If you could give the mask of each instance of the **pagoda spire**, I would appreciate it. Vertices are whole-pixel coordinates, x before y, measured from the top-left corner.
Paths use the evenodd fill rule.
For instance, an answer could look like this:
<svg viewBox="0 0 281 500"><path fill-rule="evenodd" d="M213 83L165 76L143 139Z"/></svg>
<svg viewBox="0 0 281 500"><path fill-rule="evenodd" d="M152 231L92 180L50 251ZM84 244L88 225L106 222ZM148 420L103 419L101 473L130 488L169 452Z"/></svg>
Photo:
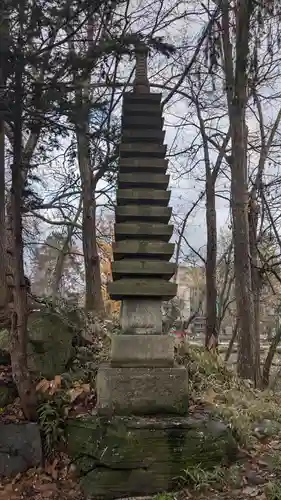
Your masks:
<svg viewBox="0 0 281 500"><path fill-rule="evenodd" d="M136 62L135 77L133 88L134 88L134 92L141 94L150 92L150 89L148 77L147 63L148 55L149 51L147 46L142 42L138 42L135 47Z"/></svg>

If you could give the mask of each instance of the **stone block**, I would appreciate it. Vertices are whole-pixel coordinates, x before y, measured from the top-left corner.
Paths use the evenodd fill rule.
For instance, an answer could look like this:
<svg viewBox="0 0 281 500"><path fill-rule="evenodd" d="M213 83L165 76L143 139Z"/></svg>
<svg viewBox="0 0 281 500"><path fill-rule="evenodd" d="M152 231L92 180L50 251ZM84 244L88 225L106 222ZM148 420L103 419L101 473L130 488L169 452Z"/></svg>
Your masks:
<svg viewBox="0 0 281 500"><path fill-rule="evenodd" d="M174 244L160 241L130 240L124 240L113 243L113 251L114 259L117 260L132 256L135 258L138 256L141 258L156 258L164 260L169 260L172 256L174 252Z"/></svg>
<svg viewBox="0 0 281 500"><path fill-rule="evenodd" d="M152 129L146 128L148 129L124 129L122 132L122 143L135 142L155 142L160 144L164 142L165 134L165 132L159 129Z"/></svg>
<svg viewBox="0 0 281 500"><path fill-rule="evenodd" d="M149 415L166 414L185 415L188 409L188 393L187 370L183 366L167 368L155 367L114 367L107 364L99 366L96 383L97 395L97 412L101 415L109 415L113 414L122 415Z"/></svg>
<svg viewBox="0 0 281 500"><path fill-rule="evenodd" d="M125 298L145 298L162 298L162 300L169 300L176 296L177 288L176 283L169 282L159 279L153 279L128 278L122 279L109 283L108 284L108 292L110 296L113 300L121 300Z"/></svg>
<svg viewBox="0 0 281 500"><path fill-rule="evenodd" d="M168 207L140 205L129 205L125 206L117 206L115 210L116 223L123 222L129 222L133 220L135 222L141 222L143 221L148 222L152 222L168 224L172 213L172 208Z"/></svg>
<svg viewBox="0 0 281 500"><path fill-rule="evenodd" d="M147 157L164 159L167 151L167 146L165 145L154 143L138 143L132 142L130 143L121 143L119 147L119 151L122 158L135 157Z"/></svg>
<svg viewBox="0 0 281 500"><path fill-rule="evenodd" d="M148 120L149 120L151 116L161 116L162 114L160 105L157 103L132 103L124 102L122 112L123 116L132 115L137 116L135 117L142 116L146 116Z"/></svg>
<svg viewBox="0 0 281 500"><path fill-rule="evenodd" d="M111 269L112 267L112 272L113 280L117 280L126 277L140 277L161 278L168 281L172 278L176 271L176 264L172 262L168 262L161 260L143 260L124 259L112 262Z"/></svg>
<svg viewBox="0 0 281 500"><path fill-rule="evenodd" d="M39 426L34 423L14 423L8 424L4 423L0 423L0 477L6 477L13 476L26 471L27 469L41 465L42 459L42 452L40 432Z"/></svg>
<svg viewBox="0 0 281 500"><path fill-rule="evenodd" d="M136 188L136 187L140 188L142 187L160 189L165 189L168 187L169 181L170 176L163 174L150 174L148 177L147 173L140 173L134 172L136 173L119 174L118 179L118 184L119 188Z"/></svg>
<svg viewBox="0 0 281 500"><path fill-rule="evenodd" d="M117 204L120 205L133 204L131 203L140 204L147 204L162 206L168 206L169 200L170 200L171 192L162 189L158 190L157 189L139 188L131 189L117 189Z"/></svg>
<svg viewBox="0 0 281 500"><path fill-rule="evenodd" d="M111 350L111 366L129 366L133 367L138 366L155 366L168 367L174 365L174 340L172 336L166 335L115 335L112 337Z"/></svg>
<svg viewBox="0 0 281 500"><path fill-rule="evenodd" d="M144 172L148 174L158 173L165 174L168 167L168 160L160 158L150 158L142 157L144 158L138 157L140 158L120 158L119 163L119 173L126 173L135 172L142 173Z"/></svg>
<svg viewBox="0 0 281 500"><path fill-rule="evenodd" d="M147 128L151 129L155 128L156 129L161 130L164 124L164 119L160 116L162 115L156 116L149 116L151 117L144 116L124 115L126 116L122 116L121 122L122 130L126 129L127 128L131 129L132 128L140 128L147 129Z"/></svg>
<svg viewBox="0 0 281 500"><path fill-rule="evenodd" d="M161 299L144 299L140 300L138 299L130 298L122 301L120 316L120 322L122 333L127 334L143 334L147 335L154 334L162 334L162 314Z"/></svg>
<svg viewBox="0 0 281 500"><path fill-rule="evenodd" d="M115 416L110 418L91 416L81 419L70 420L67 425L68 443L68 452L79 469L82 477L81 486L88 499L109 499L141 495L151 495L155 493L177 489L179 485L179 479L185 469L198 466L202 469L210 470L219 465L228 465L236 459L238 447L230 429L223 423L217 420L213 420L207 412L187 417L127 417Z"/></svg>
<svg viewBox="0 0 281 500"><path fill-rule="evenodd" d="M123 96L123 103L141 104L156 103L160 105L162 97L162 93L141 93L141 94L130 92L126 92Z"/></svg>
<svg viewBox="0 0 281 500"><path fill-rule="evenodd" d="M133 223L129 222L119 223L115 224L115 241L118 241L126 239L143 239L148 237L153 236L154 240L158 239L164 241L168 242L173 234L173 225L163 224L165 223L143 222L138 222L134 221Z"/></svg>

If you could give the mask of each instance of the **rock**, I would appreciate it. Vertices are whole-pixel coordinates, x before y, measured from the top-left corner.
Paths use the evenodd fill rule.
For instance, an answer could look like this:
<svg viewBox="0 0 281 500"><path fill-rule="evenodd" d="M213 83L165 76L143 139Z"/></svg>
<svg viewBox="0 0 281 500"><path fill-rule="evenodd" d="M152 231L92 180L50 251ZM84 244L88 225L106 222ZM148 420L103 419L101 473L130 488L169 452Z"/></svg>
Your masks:
<svg viewBox="0 0 281 500"><path fill-rule="evenodd" d="M29 369L34 373L39 374L44 377L51 379L55 376L64 372L68 362L71 358L73 353L72 342L75 333L71 327L64 321L60 315L48 310L49 311L40 311L32 312L29 318L28 325L29 332L28 355L28 361Z"/></svg>
<svg viewBox="0 0 281 500"><path fill-rule="evenodd" d="M110 499L124 496L149 495L157 492L171 490L178 486L179 477L183 476L183 471L190 466L200 465L201 468L210 469L219 464L228 463L236 459L237 445L228 427L221 422L210 419L208 415L195 415L191 417L120 417L104 418L93 416L69 421L67 426L68 442L68 450L80 472L82 476L81 486L87 498L93 498Z"/></svg>
<svg viewBox="0 0 281 500"><path fill-rule="evenodd" d="M251 470L250 470L246 472L245 477L249 485L253 486L257 486L265 483L266 481L266 480L262 475L255 471Z"/></svg>
<svg viewBox="0 0 281 500"><path fill-rule="evenodd" d="M253 432L255 436L256 437L261 440L265 439L272 436L276 436L280 434L281 430L281 424L278 422L273 420L265 419L264 420L254 425Z"/></svg>
<svg viewBox="0 0 281 500"><path fill-rule="evenodd" d="M34 423L8 424L0 423L0 476L5 476L7 477L15 475L25 472L28 468L39 466L42 460L42 450L39 426Z"/></svg>
<svg viewBox="0 0 281 500"><path fill-rule="evenodd" d="M16 386L12 380L8 380L8 381L4 380L0 380L0 408L3 408L14 401L17 396L17 390Z"/></svg>
<svg viewBox="0 0 281 500"><path fill-rule="evenodd" d="M28 357L28 365L31 372L44 377L51 379L55 376L64 372L68 362L72 358L73 352L72 342L76 331L60 315L53 311L47 309L45 310L35 311L30 314L28 321L28 328L29 340L27 349ZM3 329L0 333L0 350L8 353L9 349L9 332Z"/></svg>

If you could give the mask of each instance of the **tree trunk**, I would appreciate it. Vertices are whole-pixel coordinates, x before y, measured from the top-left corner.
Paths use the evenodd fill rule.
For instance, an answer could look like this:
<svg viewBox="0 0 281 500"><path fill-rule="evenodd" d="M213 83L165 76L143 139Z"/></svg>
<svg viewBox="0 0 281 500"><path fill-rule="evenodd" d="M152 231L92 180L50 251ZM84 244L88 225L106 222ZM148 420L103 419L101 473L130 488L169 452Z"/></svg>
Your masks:
<svg viewBox="0 0 281 500"><path fill-rule="evenodd" d="M269 380L270 370L274 356L276 352L276 350L281 339L281 329L280 327L277 331L275 336L272 341L264 364L262 378L262 383L264 388L268 387L269 383Z"/></svg>
<svg viewBox="0 0 281 500"><path fill-rule="evenodd" d="M238 322L236 321L235 327L234 327L230 341L225 355L225 363L227 363L229 359L232 352L233 346L235 341L236 341L238 330Z"/></svg>
<svg viewBox="0 0 281 500"><path fill-rule="evenodd" d="M23 203L23 197L24 185L22 171L22 139L23 99L24 95L23 88L23 78L24 62L23 47L24 45L22 37L24 17L24 2L20 6L20 26L17 51L17 58L15 62L15 109L13 117L14 127L14 138L12 172L11 199L11 207L9 221L11 237L11 259L12 267L11 271L12 275L10 284L13 298L13 307L11 313L11 341L10 352L13 377L17 387L23 411L26 418L30 420L36 419L36 411L37 401L35 387L32 382L27 364L27 343L28 337L27 326L28 312L26 283L24 274L23 253L22 224L22 215L21 210Z"/></svg>
<svg viewBox="0 0 281 500"><path fill-rule="evenodd" d="M100 314L104 314L104 303L102 293L100 263L97 244L95 185L91 166L91 162L89 138L89 106L88 99L85 98L81 89L76 89L76 132L78 152L78 160L82 186L82 201L83 205L82 218L82 231L85 274L86 287L85 306L87 311L95 312Z"/></svg>
<svg viewBox="0 0 281 500"><path fill-rule="evenodd" d="M216 210L215 203L215 184L211 172L209 172L206 181L206 211L207 233L207 248L206 271L206 328L205 347L209 347L209 341L213 338L217 346L218 340L217 317L217 297L216 274L217 246Z"/></svg>
<svg viewBox="0 0 281 500"><path fill-rule="evenodd" d="M252 285L254 305L254 336L255 334L254 350L255 383L258 388L261 383L260 354L260 303L261 285L261 281L258 267L257 232L259 212L258 205L255 196L255 190L253 193L254 199L250 198L248 215L249 221L249 233L250 247L251 267Z"/></svg>
<svg viewBox="0 0 281 500"><path fill-rule="evenodd" d="M232 147L232 153L230 162L231 170L231 201L233 225L234 259L235 281L237 309L237 317L239 326L238 337L238 346L237 369L238 375L244 378L255 380L254 354L255 350L255 337L253 320L254 314L254 308L252 290L252 279L251 275L248 214L248 195L246 170L247 136L245 114L247 101L249 38L251 7L251 0L238 0L235 13L236 17L236 27L235 70L233 66L233 55L230 32L229 0L222 0L222 36L224 51L224 62L229 116Z"/></svg>
<svg viewBox="0 0 281 500"><path fill-rule="evenodd" d="M7 262L6 255L6 242L5 209L5 134L4 130L5 114L5 96L4 98L7 73L6 64L7 66L7 54L9 46L8 33L9 35L9 27L6 9L4 0L3 0L0 7L0 90L0 326L5 326L7 319L7 292L6 269Z"/></svg>

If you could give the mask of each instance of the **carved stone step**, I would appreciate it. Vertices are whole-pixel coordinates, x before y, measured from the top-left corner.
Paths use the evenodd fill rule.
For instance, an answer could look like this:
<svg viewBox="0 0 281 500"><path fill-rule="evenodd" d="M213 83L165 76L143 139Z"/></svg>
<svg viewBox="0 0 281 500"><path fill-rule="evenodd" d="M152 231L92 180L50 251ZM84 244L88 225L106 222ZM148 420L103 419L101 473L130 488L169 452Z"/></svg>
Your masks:
<svg viewBox="0 0 281 500"><path fill-rule="evenodd" d="M163 174L156 174L152 173L148 175L147 173L142 173L134 172L136 173L119 174L118 179L118 184L119 188L137 188L135 187L143 188L141 187L160 189L165 189L168 187L169 181L170 176Z"/></svg>
<svg viewBox="0 0 281 500"><path fill-rule="evenodd" d="M167 242L169 241L173 233L173 225L164 224L162 223L134 222L115 223L115 241L118 241L126 239L148 238L153 236L154 239L158 239Z"/></svg>
<svg viewBox="0 0 281 500"><path fill-rule="evenodd" d="M138 171L139 173L143 172L151 174L152 173L158 173L165 174L167 170L168 166L168 160L160 158L120 158L119 163L119 169L120 173L128 173Z"/></svg>
<svg viewBox="0 0 281 500"><path fill-rule="evenodd" d="M114 281L126 277L130 277L134 276L143 277L160 278L168 281L175 274L176 270L176 264L172 262L168 262L161 260L140 260L125 259L121 260L112 262L112 274Z"/></svg>
<svg viewBox="0 0 281 500"><path fill-rule="evenodd" d="M173 254L174 250L174 244L160 241L131 240L126 240L113 243L113 250L114 260L119 260L124 258L128 258L131 256L137 258L137 257L144 258L156 258L162 260L170 260Z"/></svg>
<svg viewBox="0 0 281 500"><path fill-rule="evenodd" d="M148 93L138 94L130 92L126 92L123 96L123 103L127 103L125 104L131 103L135 104L144 103L142 104L156 103L160 105L162 97L162 93Z"/></svg>
<svg viewBox="0 0 281 500"><path fill-rule="evenodd" d="M113 335L111 341L111 366L128 366L132 367L136 366L149 367L169 367L174 366L174 340L172 336L163 334L159 335L145 335L128 334L124 335Z"/></svg>
<svg viewBox="0 0 281 500"><path fill-rule="evenodd" d="M170 191L163 190L149 189L138 188L134 189L118 189L117 194L117 205L138 204L147 204L163 206L167 206L169 202L171 193Z"/></svg>
<svg viewBox="0 0 281 500"><path fill-rule="evenodd" d="M122 143L135 142L143 142L141 141L150 142L155 142L161 144L163 143L165 135L165 132L159 129L151 129L148 128L144 129L127 129L123 130L122 135Z"/></svg>
<svg viewBox="0 0 281 500"><path fill-rule="evenodd" d="M136 128L134 129L142 128L147 129L149 126L150 130L155 128L161 130L163 126L164 122L164 120L160 115L158 116L151 116L149 117L145 116L125 115L127 116L122 116L122 129L129 128Z"/></svg>
<svg viewBox="0 0 281 500"><path fill-rule="evenodd" d="M172 299L176 295L177 287L176 283L169 282L159 279L136 279L122 279L112 282L108 284L108 292L112 300L121 300L125 298L136 297L140 298L144 297L149 298L149 297L153 298L157 297L161 298L166 301Z"/></svg>
<svg viewBox="0 0 281 500"><path fill-rule="evenodd" d="M116 220L117 223L122 222L132 221L158 222L166 224L169 222L172 212L172 207L148 206L144 205L140 206L136 205L128 205L126 206L117 206L115 210Z"/></svg>
<svg viewBox="0 0 281 500"><path fill-rule="evenodd" d="M124 102L123 106L123 110L122 112L123 116L129 115L133 115L138 116L136 115L147 116L149 120L150 116L161 116L162 114L160 105L157 103L128 103Z"/></svg>
<svg viewBox="0 0 281 500"><path fill-rule="evenodd" d="M122 158L133 157L149 157L164 158L167 150L167 146L162 144L148 143L145 142L141 143L121 143L119 149L120 154Z"/></svg>

